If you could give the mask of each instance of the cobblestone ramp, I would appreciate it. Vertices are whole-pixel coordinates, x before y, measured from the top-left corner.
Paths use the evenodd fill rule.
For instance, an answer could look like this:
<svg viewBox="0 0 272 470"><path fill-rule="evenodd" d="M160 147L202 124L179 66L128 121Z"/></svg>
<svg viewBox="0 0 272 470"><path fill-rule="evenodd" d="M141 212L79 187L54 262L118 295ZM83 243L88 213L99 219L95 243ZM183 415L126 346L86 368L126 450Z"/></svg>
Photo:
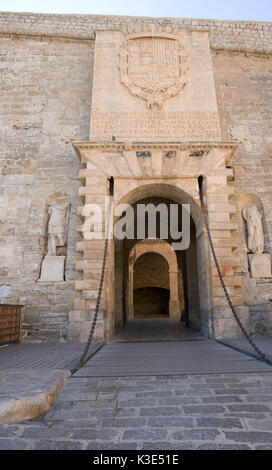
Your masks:
<svg viewBox="0 0 272 470"><path fill-rule="evenodd" d="M106 345L82 368L73 377L108 377L166 375L200 374L252 372L272 372L272 367L260 361L213 341L205 341L149 342L134 343L130 342L124 343L111 343Z"/></svg>

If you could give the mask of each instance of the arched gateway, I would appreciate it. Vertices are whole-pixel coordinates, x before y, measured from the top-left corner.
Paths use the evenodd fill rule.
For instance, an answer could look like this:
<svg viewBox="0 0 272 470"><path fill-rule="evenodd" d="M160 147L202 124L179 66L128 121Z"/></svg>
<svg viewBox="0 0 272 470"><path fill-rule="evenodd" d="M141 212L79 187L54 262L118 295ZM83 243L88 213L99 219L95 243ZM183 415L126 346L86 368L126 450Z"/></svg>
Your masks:
<svg viewBox="0 0 272 470"><path fill-rule="evenodd" d="M181 319L182 309L187 325L192 328L201 330L206 337L212 336L212 323L210 317L210 298L209 293L210 275L209 256L207 250L207 242L203 226L202 219L198 205L188 193L181 189L172 180L172 184L158 183L148 183L140 185L116 201L117 204L128 204L133 207L135 216L135 229L137 221L137 205L142 204L148 205L152 202L156 208L162 203L169 208L171 204L178 205L178 225L182 229L182 204L190 205L190 246L185 250L174 250L172 246L173 240L170 233L167 240L155 239L145 239L140 241L136 238L129 240L115 240L113 247L115 254L115 268L112 288L115 296L114 321L115 327L123 327L127 319L133 318L134 307L133 302L133 288L134 268L139 257L145 253L157 253L165 257L168 263L169 283L169 318ZM141 273L141 287L157 286L156 270L160 269L157 265L154 258L151 265L150 274ZM156 233L159 234L159 218L156 220ZM191 192L197 196L197 186ZM164 286L162 278L160 287ZM149 299L146 295L146 304ZM116 194L116 198L120 195Z"/></svg>
<svg viewBox="0 0 272 470"><path fill-rule="evenodd" d="M236 253L237 242L235 236L237 225L231 218L236 209L230 199L235 189L229 184L234 173L228 164L239 142L222 142L208 33L204 31L186 31L175 34L148 32L127 35L119 31L98 31L96 35L90 135L89 141L73 143L81 162L80 177L83 183L80 193L84 205L79 208L79 215L83 215L83 222L79 229L84 237L78 244L79 257L77 268L82 277L76 282L77 296L74 309L69 318L69 339L84 341L87 337L97 297L105 234L103 222L86 227L87 208L91 204L101 205L105 216L104 204L109 192L109 178L114 178L114 209L120 204L128 204L132 207L134 224L139 220L137 204L163 204L168 210L173 203L178 206L178 228L182 230L182 204L190 205L190 245L184 250L173 250L174 239L169 236L161 243L157 220L155 237L150 242L148 234L137 237L110 240L103 296L95 338L109 341L114 335L115 329L124 327L127 319L137 315L158 314L179 317L183 310L183 317L190 328L199 329L205 337L238 335L237 327L227 306L217 273L212 261L199 206L198 177L203 176L209 223L216 251L226 284L231 290L232 300L244 324L248 322L248 309L243 305L241 263ZM175 267L169 262L175 256ZM145 250L145 255L138 256L141 250Z"/></svg>
<svg viewBox="0 0 272 470"><path fill-rule="evenodd" d="M156 316L164 315L173 318L180 319L181 315L181 309L179 292L183 293L183 287L179 281L179 271L175 252L169 243L164 240L156 239L144 239L136 243L131 249L128 258L128 274L126 292L126 311L128 319L132 319L138 316L145 317L149 315L150 304L154 306L150 313ZM158 301L155 290L159 291L164 296L163 290L169 291L169 298L168 305L158 305Z"/></svg>

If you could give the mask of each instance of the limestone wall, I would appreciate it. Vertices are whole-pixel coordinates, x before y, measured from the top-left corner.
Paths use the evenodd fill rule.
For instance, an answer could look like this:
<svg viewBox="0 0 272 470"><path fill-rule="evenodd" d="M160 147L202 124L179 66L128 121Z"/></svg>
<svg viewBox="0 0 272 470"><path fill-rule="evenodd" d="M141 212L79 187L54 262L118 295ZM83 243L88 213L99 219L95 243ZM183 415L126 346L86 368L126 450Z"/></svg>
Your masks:
<svg viewBox="0 0 272 470"><path fill-rule="evenodd" d="M77 208L79 204L78 191L80 184L78 177L79 163L71 144L71 139L88 139L92 70L92 58L93 48L90 42L44 40L29 37L25 38L16 38L0 37L1 71L1 87L0 100L1 104L0 205L0 302L11 303L18 303L26 305L23 322L23 330L28 330L31 338L46 339L65 339L68 313L73 308L77 227L78 223ZM65 274L66 281L49 285L38 283L41 261L44 255L43 245L43 229L46 199L57 191L66 192L72 204L68 230L68 249Z"/></svg>
<svg viewBox="0 0 272 470"><path fill-rule="evenodd" d="M168 31L188 29L209 30L210 34L212 48L221 49L240 50L264 52L271 52L272 48L272 25L268 22L211 20L207 19L167 18L134 17L118 16L90 15L33 14L34 13L14 13L2 12L0 19L0 33L4 34L48 36L61 37L69 37L81 39L93 39L95 30L111 29L132 32L136 32L153 29Z"/></svg>
<svg viewBox="0 0 272 470"><path fill-rule="evenodd" d="M272 98L272 56L264 54L254 54L219 52L213 51L213 62L216 90L222 130L222 137L227 140L235 138L241 142L232 159L231 164L234 169L234 179L231 183L235 188L235 195L232 202L236 205L237 211L232 220L237 222L239 227L237 255L241 257L244 280L244 301L250 308L252 324L252 328L262 333L272 333L272 310L271 306L272 292L272 283L270 279L257 280L250 277L247 258L245 228L241 213L240 202L247 194L259 201L259 208L263 215L263 224L265 240L265 253L272 253L272 193L271 186L272 164L272 142L271 138L272 130L271 110Z"/></svg>
<svg viewBox="0 0 272 470"><path fill-rule="evenodd" d="M159 287L165 289L169 289L169 267L166 259L159 255L155 253L147 253L138 259L134 269L134 289L137 289L145 287Z"/></svg>
<svg viewBox="0 0 272 470"><path fill-rule="evenodd" d="M167 31L189 29L209 29L216 89L223 139L240 139L241 143L231 163L234 168L235 203L237 208L236 219L239 224L237 255L241 257L244 277L244 299L251 309L252 326L257 326L264 333L272 332L270 300L272 289L270 280L258 281L250 278L247 261L244 228L239 208L239 198L248 193L258 196L263 206L265 226L266 251L271 253L272 227L271 159L272 37L272 24L266 23L185 19L162 19L80 15L47 15L16 13L0 13L1 91L0 95L1 111L0 188L0 302L26 304L22 328L32 340L66 339L68 312L73 309L76 252L77 226L79 222L76 213L79 204L78 191L80 184L78 177L79 163L71 144L71 140L88 140L91 99L94 35L94 29L113 29L132 32L156 28ZM72 204L68 233L68 248L65 281L50 286L38 283L41 261L44 254L42 243L46 199L57 190L67 193Z"/></svg>

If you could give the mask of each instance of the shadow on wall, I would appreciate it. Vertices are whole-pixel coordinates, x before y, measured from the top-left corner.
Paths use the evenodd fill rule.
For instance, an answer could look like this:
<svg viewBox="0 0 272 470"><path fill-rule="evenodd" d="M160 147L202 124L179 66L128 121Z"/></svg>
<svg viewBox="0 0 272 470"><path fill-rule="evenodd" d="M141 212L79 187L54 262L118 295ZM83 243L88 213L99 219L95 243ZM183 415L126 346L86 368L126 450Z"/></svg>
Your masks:
<svg viewBox="0 0 272 470"><path fill-rule="evenodd" d="M155 287L142 287L144 288L134 289L134 318L148 318L169 317L169 290L167 289Z"/></svg>

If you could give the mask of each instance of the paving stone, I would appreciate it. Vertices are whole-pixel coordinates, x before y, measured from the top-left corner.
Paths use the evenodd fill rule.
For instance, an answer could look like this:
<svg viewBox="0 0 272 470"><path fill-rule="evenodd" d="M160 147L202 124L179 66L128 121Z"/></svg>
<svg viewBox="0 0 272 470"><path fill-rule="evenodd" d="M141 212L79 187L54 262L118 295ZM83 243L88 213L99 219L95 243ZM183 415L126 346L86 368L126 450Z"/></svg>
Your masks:
<svg viewBox="0 0 272 470"><path fill-rule="evenodd" d="M151 406L155 406L157 402L157 400L149 400L142 398L144 399L138 399L134 398L136 399L124 400L118 400L118 407L134 407Z"/></svg>
<svg viewBox="0 0 272 470"><path fill-rule="evenodd" d="M248 395L245 397L245 401L248 402L253 402L251 403L258 402L265 403L263 402L272 403L272 395Z"/></svg>
<svg viewBox="0 0 272 470"><path fill-rule="evenodd" d="M167 398L159 398L158 400L158 404L161 405L169 405L171 402L171 405L178 405L189 404L198 403L200 402L200 398L196 396L190 396L192 397L187 396L173 397L172 395L171 399Z"/></svg>
<svg viewBox="0 0 272 470"><path fill-rule="evenodd" d="M272 444L272 433L270 432L257 432L252 431L246 432L245 431L233 432L223 431L226 437L226 439L236 441L254 443L270 443L271 446Z"/></svg>
<svg viewBox="0 0 272 470"><path fill-rule="evenodd" d="M70 403L70 407L72 404L73 408L82 409L84 408L89 410L95 408L93 409L101 408L99 409L107 408L105 409L112 408L114 409L116 405L116 401L110 403L108 407L107 404L105 407L105 403L104 400L101 406L98 404L102 402L98 401L93 401L85 400L83 401L79 399L80 400L78 400L71 402Z"/></svg>
<svg viewBox="0 0 272 470"><path fill-rule="evenodd" d="M262 386L262 381L261 379L257 380L256 379L248 378L243 380L243 384L240 384L244 386L243 387L247 386L245 387L249 390L250 388L254 389L255 388L260 388L258 387ZM237 388L239 387L235 384L231 384L231 383L227 385L229 386L227 387L232 388Z"/></svg>
<svg viewBox="0 0 272 470"><path fill-rule="evenodd" d="M215 390L215 394L218 395L244 395L249 393L250 392L246 389L240 389L235 388L231 389L221 389Z"/></svg>
<svg viewBox="0 0 272 470"><path fill-rule="evenodd" d="M65 401L61 402L55 403L54 408L54 410L64 410L71 409L73 405L73 402L71 401Z"/></svg>
<svg viewBox="0 0 272 470"><path fill-rule="evenodd" d="M94 429L78 429L72 432L70 436L70 439L83 440L114 440L118 435L118 431L111 429L98 429L92 428Z"/></svg>
<svg viewBox="0 0 272 470"><path fill-rule="evenodd" d="M32 427L28 427L24 429L20 435L20 437L25 438L37 438L37 436L40 438L47 438L51 439L58 438L66 438L70 431L68 428L60 428L44 427L40 427L37 429L38 428L34 426Z"/></svg>
<svg viewBox="0 0 272 470"><path fill-rule="evenodd" d="M246 385L246 389L248 390L258 388L263 385L261 381L251 382L247 382L249 381L243 383L244 388ZM233 388L235 389L239 387L235 384L228 384L228 388ZM240 386L242 385L241 383Z"/></svg>
<svg viewBox="0 0 272 470"><path fill-rule="evenodd" d="M72 441L61 441L53 440L55 441L47 440L39 440L37 441L36 441L32 449L35 450L81 450L85 448L84 444L80 442Z"/></svg>
<svg viewBox="0 0 272 470"><path fill-rule="evenodd" d="M173 396L173 393L170 389L169 391L161 391L143 392L137 392L136 394L136 398L140 398L147 397L147 398L154 397L166 397Z"/></svg>
<svg viewBox="0 0 272 470"><path fill-rule="evenodd" d="M84 400L88 401L92 400L96 400L97 396L97 393L87 392L81 392L83 391L77 392L78 391L68 392L65 391L59 396L58 401L72 401L76 400L76 401L80 400Z"/></svg>
<svg viewBox="0 0 272 470"><path fill-rule="evenodd" d="M139 408L117 408L114 410L115 414L114 416L119 417L125 417L138 416Z"/></svg>
<svg viewBox="0 0 272 470"><path fill-rule="evenodd" d="M88 407L90 410L99 409L113 409L115 408L117 404L117 400L100 400L98 401L92 401L91 404L90 402ZM78 406L76 403L78 403L78 401L75 403L76 408Z"/></svg>
<svg viewBox="0 0 272 470"><path fill-rule="evenodd" d="M123 441L118 443L110 442L104 442L90 441L87 446L87 450L136 450L139 443L135 442L125 442Z"/></svg>
<svg viewBox="0 0 272 470"><path fill-rule="evenodd" d="M198 414L204 414L221 413L225 412L225 408L223 406L215 405L198 405L186 406L187 405L183 406L183 410L185 414L193 414L191 415Z"/></svg>
<svg viewBox="0 0 272 470"><path fill-rule="evenodd" d="M56 428L68 428L69 430L85 428L88 429L98 428L101 422L101 417L99 418L75 419L71 420L71 419L55 421L51 423L51 429Z"/></svg>
<svg viewBox="0 0 272 470"><path fill-rule="evenodd" d="M236 444L220 444L210 443L208 444L196 444L196 449L199 450L251 450L251 448L249 445L243 444L238 445Z"/></svg>
<svg viewBox="0 0 272 470"><path fill-rule="evenodd" d="M191 389L195 390L195 389L199 390L210 389L210 390L223 389L221 390L225 389L225 387L224 383L220 382L218 383L212 382L214 383L204 383L200 385L198 384L191 384L190 387Z"/></svg>
<svg viewBox="0 0 272 470"><path fill-rule="evenodd" d="M227 407L230 411L239 412L265 412L267 411L268 412L272 410L267 406L265 405L258 405L244 404L240 404L238 405L227 405Z"/></svg>
<svg viewBox="0 0 272 470"><path fill-rule="evenodd" d="M144 386L144 385L139 386L135 385L124 385L119 387L120 391L134 392L136 393L138 391L144 391L149 390L149 391L153 390L153 386L152 385L148 385Z"/></svg>
<svg viewBox="0 0 272 470"><path fill-rule="evenodd" d="M133 440L137 442L139 441L146 440L150 441L163 440L166 438L167 432L166 430L158 429L142 429L140 430L137 429L133 430L125 430L123 434L122 438L124 441L129 440Z"/></svg>
<svg viewBox="0 0 272 470"><path fill-rule="evenodd" d="M90 411L79 409L73 409L73 408L69 410L57 410L59 411L52 410L47 413L44 419L47 421L61 420L70 419L74 419L90 417L92 412Z"/></svg>
<svg viewBox="0 0 272 470"><path fill-rule="evenodd" d="M161 407L157 406L159 407L147 408L141 408L140 411L140 415L143 416L164 416L179 415L181 414L181 410L179 408L175 407Z"/></svg>
<svg viewBox="0 0 272 470"><path fill-rule="evenodd" d="M256 412L242 413L237 412L235 413L225 413L224 417L225 416L231 418L241 418L245 419L246 418L250 418L260 420L268 419L271 415L271 413L254 413Z"/></svg>
<svg viewBox="0 0 272 470"><path fill-rule="evenodd" d="M93 410L89 410L86 414L87 416L85 417L102 418L111 418L115 416L116 414L116 409L91 409Z"/></svg>
<svg viewBox="0 0 272 470"><path fill-rule="evenodd" d="M172 432L171 437L175 440L179 440L183 441L184 440L189 441L214 439L220 435L220 431L216 429L185 429L183 430L179 430Z"/></svg>
<svg viewBox="0 0 272 470"><path fill-rule="evenodd" d="M18 433L20 429L18 426L8 425L2 425L4 426L0 426L0 437L7 437L14 436Z"/></svg>
<svg viewBox="0 0 272 470"><path fill-rule="evenodd" d="M140 427L145 425L146 419L144 418L115 418L113 419L103 419L101 425L101 427L108 428L117 428L136 427Z"/></svg>
<svg viewBox="0 0 272 470"><path fill-rule="evenodd" d="M200 397L202 402L205 403L222 403L226 404L230 403L242 403L243 401L244 400L240 397L235 395L236 396L231 395L225 396L218 396Z"/></svg>
<svg viewBox="0 0 272 470"><path fill-rule="evenodd" d="M30 448L31 442L32 441L22 439L18 439L14 438L10 439L1 438L0 441L0 450L25 450L29 448Z"/></svg>
<svg viewBox="0 0 272 470"><path fill-rule="evenodd" d="M254 446L254 450L271 450L272 448L272 443L271 445L267 444L266 445Z"/></svg>
<svg viewBox="0 0 272 470"><path fill-rule="evenodd" d="M227 383L225 384L234 383L239 383L241 382L238 378L234 377L219 377L217 378L206 378L205 381L206 382L209 384L218 383Z"/></svg>
<svg viewBox="0 0 272 470"><path fill-rule="evenodd" d="M162 442L144 442L141 447L141 449L146 450L193 450L193 448L194 448L192 443L182 443Z"/></svg>
<svg viewBox="0 0 272 470"><path fill-rule="evenodd" d="M167 428L176 427L192 427L194 426L194 422L192 418L182 417L168 417L167 416L163 417L149 418L147 424L152 427L163 427Z"/></svg>
<svg viewBox="0 0 272 470"><path fill-rule="evenodd" d="M271 418L269 419L258 420L250 419L246 419L245 422L249 430L250 429L260 431L268 431L272 432L272 420Z"/></svg>
<svg viewBox="0 0 272 470"><path fill-rule="evenodd" d="M272 396L271 387L264 386L263 377L258 374L251 374L249 383L254 383L259 386L247 389L248 374L233 375L226 377L213 375L191 377L199 386L191 388L189 382L190 376L176 377L151 377L141 378L140 382L132 378L113 379L102 380L93 378L76 382L74 378L69 379L68 384L74 382L77 390L73 390L70 400L66 400L67 394L66 387L47 415L32 421L0 426L0 442L8 449L18 448L67 449L123 450L130 449L157 450L208 449L225 450L267 448L272 446L272 434L270 397ZM104 390L99 400L86 399L87 395L94 397L99 391L99 381ZM142 391L122 390L122 388L138 383ZM250 393L236 394L236 390L249 390ZM169 382L176 383L169 394ZM109 393L117 399L104 399ZM201 387L204 381L208 386L211 379L210 387ZM136 397L136 392L145 395L141 397ZM223 390L225 394L215 393ZM222 390L222 382L226 386ZM158 395L153 397L153 391ZM61 399L65 393L65 400Z"/></svg>
<svg viewBox="0 0 272 470"><path fill-rule="evenodd" d="M222 417L222 418L207 417L205 418L196 418L196 422L198 427L207 427L226 428L244 428L240 420L239 419Z"/></svg>
<svg viewBox="0 0 272 470"><path fill-rule="evenodd" d="M97 395L97 400L104 400L111 399L115 399L115 398L117 394L118 393L100 393L100 391Z"/></svg>
<svg viewBox="0 0 272 470"><path fill-rule="evenodd" d="M195 396L193 395L200 396L206 396L213 395L213 392L209 389L205 389L196 389L194 390L190 389L176 390L173 392L177 395L184 395Z"/></svg>

